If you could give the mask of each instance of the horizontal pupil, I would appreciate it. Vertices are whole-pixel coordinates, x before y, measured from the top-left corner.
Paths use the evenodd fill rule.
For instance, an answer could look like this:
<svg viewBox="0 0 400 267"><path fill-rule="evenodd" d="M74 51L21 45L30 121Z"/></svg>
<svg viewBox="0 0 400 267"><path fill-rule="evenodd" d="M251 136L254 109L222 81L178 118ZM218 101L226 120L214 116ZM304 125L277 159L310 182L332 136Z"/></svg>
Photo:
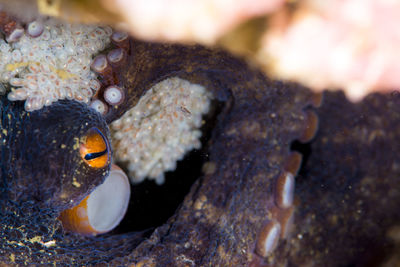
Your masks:
<svg viewBox="0 0 400 267"><path fill-rule="evenodd" d="M104 149L106 150L100 152L90 153L86 154L84 158L86 160L92 160L101 156L107 153L107 149Z"/></svg>

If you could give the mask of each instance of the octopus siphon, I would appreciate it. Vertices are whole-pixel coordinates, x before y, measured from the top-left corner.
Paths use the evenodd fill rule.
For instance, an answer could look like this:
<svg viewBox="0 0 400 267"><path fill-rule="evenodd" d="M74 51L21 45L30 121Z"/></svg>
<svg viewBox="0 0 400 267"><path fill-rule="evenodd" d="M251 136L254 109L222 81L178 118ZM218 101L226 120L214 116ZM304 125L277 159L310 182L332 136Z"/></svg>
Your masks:
<svg viewBox="0 0 400 267"><path fill-rule="evenodd" d="M297 84L271 80L255 67L236 57L217 48L141 42L121 34L104 52L104 56L115 48L122 52L111 64L109 59L92 66L102 80L97 98L107 107L102 115L88 105L72 100L60 100L35 111L25 111L23 101L9 101L5 95L1 96L0 115L1 130L0 137L1 168L0 177L0 263L7 265L44 265L177 266L375 266L400 262L395 256L400 246L400 215L397 210L400 203L400 160L398 156L400 131L400 98L399 94L369 96L360 104L352 104L340 93L325 93L323 97ZM108 125L134 106L150 87L170 77L177 77L205 87L213 96L213 107L205 126L209 132L201 150L206 156L200 173L174 214L155 228L121 233L116 232L95 236L82 236L65 231L58 218L61 212L76 205L105 180L110 169L112 150ZM105 139L107 163L94 169L81 158L79 146L94 129ZM112 85L122 96L114 103L106 103L104 93Z"/></svg>

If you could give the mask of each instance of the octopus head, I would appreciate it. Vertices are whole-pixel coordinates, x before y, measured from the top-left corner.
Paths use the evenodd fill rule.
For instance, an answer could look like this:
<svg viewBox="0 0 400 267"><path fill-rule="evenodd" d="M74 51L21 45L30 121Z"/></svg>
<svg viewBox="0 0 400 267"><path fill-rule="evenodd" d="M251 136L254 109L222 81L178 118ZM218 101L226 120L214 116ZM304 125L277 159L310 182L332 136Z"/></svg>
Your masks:
<svg viewBox="0 0 400 267"><path fill-rule="evenodd" d="M24 133L12 132L14 144L8 148L14 151L13 157L9 159L8 192L11 199L18 201L34 200L45 205L58 210L69 208L77 204L96 187L103 182L110 169L111 163L111 148L109 142L109 132L108 127L101 115L85 105L74 101L64 100L34 112L21 112L21 117L18 121L21 125Z"/></svg>

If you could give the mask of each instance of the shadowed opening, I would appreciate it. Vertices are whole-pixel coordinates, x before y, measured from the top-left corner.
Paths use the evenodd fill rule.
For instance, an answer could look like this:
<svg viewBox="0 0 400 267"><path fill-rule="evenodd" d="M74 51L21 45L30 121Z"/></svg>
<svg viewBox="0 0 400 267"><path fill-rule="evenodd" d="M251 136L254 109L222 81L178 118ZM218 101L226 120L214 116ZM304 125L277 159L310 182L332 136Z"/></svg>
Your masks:
<svg viewBox="0 0 400 267"><path fill-rule="evenodd" d="M293 141L291 144L290 149L293 151L299 152L302 156L302 162L299 170L297 176L307 177L307 171L308 173L306 166L309 158L312 152L312 150L311 145L312 141L307 143L302 143L298 141Z"/></svg>

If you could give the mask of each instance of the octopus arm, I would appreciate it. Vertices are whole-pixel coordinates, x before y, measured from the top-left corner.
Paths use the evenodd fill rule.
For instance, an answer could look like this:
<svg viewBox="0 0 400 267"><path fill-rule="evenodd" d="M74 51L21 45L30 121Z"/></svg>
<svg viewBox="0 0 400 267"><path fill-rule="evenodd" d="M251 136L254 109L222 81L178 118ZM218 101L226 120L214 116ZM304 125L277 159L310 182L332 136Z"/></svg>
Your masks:
<svg viewBox="0 0 400 267"><path fill-rule="evenodd" d="M203 176L199 178L174 216L164 225L156 230L149 239L142 243L122 261L118 259L112 263L119 264L128 262L181 266L189 264L200 266L210 265L217 266L242 266L261 257L267 256L272 251L264 251L262 245L266 238L265 231L271 223L276 223L285 231L291 216L291 203L283 207L276 203L284 192L277 190L278 179L284 174L296 174L299 164L290 164L290 158L294 155L290 150L291 141L302 138L311 139L315 132L316 124L309 123L309 114L305 109L315 103L314 95L300 86L271 81L258 71L250 67L239 59L234 58L219 50L210 50L197 46L189 47L132 42L130 55L133 64L129 66L127 71L120 74L121 80L133 81L126 84L128 92L127 102L112 110L109 120L119 116L125 108L135 102L140 94L144 94L139 90L168 77L175 76L203 85L210 90L218 101L222 102L223 108L217 117L217 122L207 146L209 151L209 161L203 165ZM275 237L282 241L286 236L279 234Z"/></svg>

